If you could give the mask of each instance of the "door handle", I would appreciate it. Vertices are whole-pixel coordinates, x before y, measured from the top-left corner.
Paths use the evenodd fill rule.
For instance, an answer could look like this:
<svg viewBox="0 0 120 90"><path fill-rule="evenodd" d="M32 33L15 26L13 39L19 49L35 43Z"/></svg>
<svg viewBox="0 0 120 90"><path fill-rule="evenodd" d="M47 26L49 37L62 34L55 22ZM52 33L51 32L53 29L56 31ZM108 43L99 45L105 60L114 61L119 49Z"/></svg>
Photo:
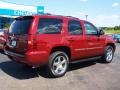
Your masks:
<svg viewBox="0 0 120 90"><path fill-rule="evenodd" d="M90 38L87 38L87 41L92 41L92 38L88 37Z"/></svg>
<svg viewBox="0 0 120 90"><path fill-rule="evenodd" d="M75 39L71 37L66 39L69 41L75 41Z"/></svg>

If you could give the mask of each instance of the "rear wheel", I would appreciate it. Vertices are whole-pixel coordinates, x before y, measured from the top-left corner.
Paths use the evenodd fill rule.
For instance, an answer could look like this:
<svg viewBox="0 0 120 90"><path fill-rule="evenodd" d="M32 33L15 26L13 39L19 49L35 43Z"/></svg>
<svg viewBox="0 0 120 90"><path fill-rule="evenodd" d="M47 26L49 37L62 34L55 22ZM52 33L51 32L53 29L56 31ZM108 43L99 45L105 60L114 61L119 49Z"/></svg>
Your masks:
<svg viewBox="0 0 120 90"><path fill-rule="evenodd" d="M48 65L49 69L49 74L53 77L58 77L63 76L66 72L68 68L69 63L69 59L67 54L65 52L59 51L55 51L57 52L53 52L50 56L49 61L49 67Z"/></svg>
<svg viewBox="0 0 120 90"><path fill-rule="evenodd" d="M103 58L102 58L105 63L111 63L113 59L114 54L114 50L112 46L108 45L107 47L106 45L104 56L103 54Z"/></svg>

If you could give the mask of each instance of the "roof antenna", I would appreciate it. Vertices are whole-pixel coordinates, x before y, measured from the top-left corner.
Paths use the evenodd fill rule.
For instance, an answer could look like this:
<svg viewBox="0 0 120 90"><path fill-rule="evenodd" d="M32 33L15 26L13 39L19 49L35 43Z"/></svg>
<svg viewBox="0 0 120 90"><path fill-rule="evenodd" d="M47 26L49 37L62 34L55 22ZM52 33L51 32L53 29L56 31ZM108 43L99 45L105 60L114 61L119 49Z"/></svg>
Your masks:
<svg viewBox="0 0 120 90"><path fill-rule="evenodd" d="M86 21L88 20L88 15L85 15Z"/></svg>

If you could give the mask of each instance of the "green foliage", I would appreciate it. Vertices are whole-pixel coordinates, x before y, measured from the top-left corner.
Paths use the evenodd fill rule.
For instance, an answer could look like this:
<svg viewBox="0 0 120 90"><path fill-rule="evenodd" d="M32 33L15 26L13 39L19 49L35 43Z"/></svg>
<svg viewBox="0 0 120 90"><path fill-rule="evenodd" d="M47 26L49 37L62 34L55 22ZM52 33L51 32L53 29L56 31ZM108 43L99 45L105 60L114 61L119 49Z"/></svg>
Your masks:
<svg viewBox="0 0 120 90"><path fill-rule="evenodd" d="M9 29L10 25L10 23L6 23L4 26L5 29Z"/></svg>
<svg viewBox="0 0 120 90"><path fill-rule="evenodd" d="M115 26L114 29L115 30L120 30L120 24L119 26Z"/></svg>
<svg viewBox="0 0 120 90"><path fill-rule="evenodd" d="M103 29L105 33L110 34L120 34L120 24L119 26L111 27L102 27L102 29Z"/></svg>

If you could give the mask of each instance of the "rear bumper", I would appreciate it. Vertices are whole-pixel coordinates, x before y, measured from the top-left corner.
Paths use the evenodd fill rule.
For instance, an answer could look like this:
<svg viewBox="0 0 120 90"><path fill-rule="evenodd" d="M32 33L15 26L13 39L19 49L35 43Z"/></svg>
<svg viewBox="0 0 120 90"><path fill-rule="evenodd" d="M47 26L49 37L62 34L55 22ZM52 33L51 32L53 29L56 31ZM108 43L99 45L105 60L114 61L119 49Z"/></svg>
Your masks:
<svg viewBox="0 0 120 90"><path fill-rule="evenodd" d="M48 57L49 59L48 54L48 53L44 51L40 52L35 52L37 51L32 52L28 52L24 54L26 55L23 55L16 53L5 50L4 50L7 55L13 59L10 60L16 61L22 63L24 63L30 66L35 66L36 67L44 65L48 63Z"/></svg>

